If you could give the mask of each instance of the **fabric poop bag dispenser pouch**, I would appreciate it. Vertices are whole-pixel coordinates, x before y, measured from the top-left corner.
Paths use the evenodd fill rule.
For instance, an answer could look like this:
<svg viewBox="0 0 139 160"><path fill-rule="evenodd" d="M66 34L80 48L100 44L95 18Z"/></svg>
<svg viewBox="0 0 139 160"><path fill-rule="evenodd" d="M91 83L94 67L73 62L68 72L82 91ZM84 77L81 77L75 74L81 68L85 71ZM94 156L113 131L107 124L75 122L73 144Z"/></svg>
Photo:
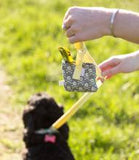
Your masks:
<svg viewBox="0 0 139 160"><path fill-rule="evenodd" d="M82 42L78 43L80 42L74 44L75 47L77 51L76 63L73 59L69 50L63 47L59 47L59 50L63 58L62 65L62 70L64 81L61 81L60 84L64 85L64 87L67 91L74 92L96 92L98 88L97 83L96 83L98 79L100 79L102 80L101 72L99 68L94 60L89 53L85 45L86 44Z"/></svg>

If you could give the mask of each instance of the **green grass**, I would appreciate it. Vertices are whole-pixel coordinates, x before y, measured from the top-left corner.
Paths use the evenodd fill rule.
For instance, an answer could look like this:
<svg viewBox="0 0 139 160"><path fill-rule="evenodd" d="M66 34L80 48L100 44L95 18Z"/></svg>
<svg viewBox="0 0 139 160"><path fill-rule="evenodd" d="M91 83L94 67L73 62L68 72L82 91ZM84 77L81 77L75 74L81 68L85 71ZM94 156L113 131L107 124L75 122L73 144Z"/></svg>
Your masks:
<svg viewBox="0 0 139 160"><path fill-rule="evenodd" d="M20 0L16 2L13 0L0 1L0 62L9 76L9 83L13 89L14 94L12 99L13 101L13 107L22 112L23 108L28 98L34 93L41 91L46 91L50 94L60 103L64 105L66 110L77 101L77 99L83 94L71 93L66 92L63 88L58 86L58 81L62 78L61 73L61 57L57 51L58 46L66 46L74 51L73 46L69 44L61 28L63 16L68 7L75 5L86 6L99 6L123 8L139 11L139 0L118 0L114 1L110 0L96 0L92 1L72 0L67 1L63 0L57 1L59 0ZM138 76L138 72L130 74L124 74L118 75L106 82L94 96L80 109L76 115L70 119L69 124L71 129L69 143L76 159L77 160L139 160L139 107L139 97ZM104 37L104 38L92 41L86 42L88 49L94 58L98 63L113 55L123 54L132 52L138 49L138 45L119 39L115 39L110 37ZM22 140L22 136L18 138ZM9 147L9 143L5 142Z"/></svg>

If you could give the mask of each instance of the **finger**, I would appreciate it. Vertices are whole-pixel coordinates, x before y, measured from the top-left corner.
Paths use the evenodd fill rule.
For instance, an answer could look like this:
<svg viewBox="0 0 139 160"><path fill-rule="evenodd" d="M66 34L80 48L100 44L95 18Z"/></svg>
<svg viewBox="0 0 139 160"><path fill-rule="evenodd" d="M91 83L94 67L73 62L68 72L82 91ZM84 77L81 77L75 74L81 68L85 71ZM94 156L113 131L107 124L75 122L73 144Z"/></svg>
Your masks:
<svg viewBox="0 0 139 160"><path fill-rule="evenodd" d="M119 64L120 63L119 59L113 58L111 58L99 64L100 69L103 71L107 69L109 69Z"/></svg>
<svg viewBox="0 0 139 160"><path fill-rule="evenodd" d="M63 20L62 28L63 30L67 30L70 26L67 25L68 21L68 18Z"/></svg>
<svg viewBox="0 0 139 160"><path fill-rule="evenodd" d="M71 37L75 35L75 34L72 28L70 27L66 32L66 36L69 37Z"/></svg>
<svg viewBox="0 0 139 160"><path fill-rule="evenodd" d="M74 35L70 37L69 36L69 41L72 43L79 42L83 41L82 35L80 33L79 35L77 31L73 33L75 34Z"/></svg>
<svg viewBox="0 0 139 160"><path fill-rule="evenodd" d="M116 66L116 67L109 69L108 69L103 72L102 71L102 75L107 77L111 77L116 74L120 72L119 67L120 66Z"/></svg>
<svg viewBox="0 0 139 160"><path fill-rule="evenodd" d="M63 22L63 27L65 28L62 28L66 30L70 28L73 23L73 20L71 16L67 16L69 17Z"/></svg>
<svg viewBox="0 0 139 160"><path fill-rule="evenodd" d="M66 30L70 28L70 26L66 26L65 24L62 24L62 29L66 31Z"/></svg>
<svg viewBox="0 0 139 160"><path fill-rule="evenodd" d="M66 27L64 23L65 20L66 22L66 20L69 15L69 9L65 14L64 18L63 19L62 29L66 29Z"/></svg>
<svg viewBox="0 0 139 160"><path fill-rule="evenodd" d="M74 35L68 38L70 43L73 43L78 42L76 36Z"/></svg>
<svg viewBox="0 0 139 160"><path fill-rule="evenodd" d="M113 76L105 76L106 79L109 79Z"/></svg>
<svg viewBox="0 0 139 160"><path fill-rule="evenodd" d="M67 20L67 18L70 14L70 7L65 14L64 19L63 17L63 22L66 18Z"/></svg>

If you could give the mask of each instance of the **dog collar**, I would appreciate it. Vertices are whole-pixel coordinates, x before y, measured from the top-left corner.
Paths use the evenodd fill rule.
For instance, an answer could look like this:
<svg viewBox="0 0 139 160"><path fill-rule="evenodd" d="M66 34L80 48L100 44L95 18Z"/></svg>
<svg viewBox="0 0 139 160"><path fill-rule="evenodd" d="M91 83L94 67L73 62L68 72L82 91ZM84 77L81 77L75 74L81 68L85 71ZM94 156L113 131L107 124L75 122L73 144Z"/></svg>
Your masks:
<svg viewBox="0 0 139 160"><path fill-rule="evenodd" d="M51 127L50 128L42 129L35 131L36 134L45 134L52 135L58 133L58 130L54 129L56 128Z"/></svg>

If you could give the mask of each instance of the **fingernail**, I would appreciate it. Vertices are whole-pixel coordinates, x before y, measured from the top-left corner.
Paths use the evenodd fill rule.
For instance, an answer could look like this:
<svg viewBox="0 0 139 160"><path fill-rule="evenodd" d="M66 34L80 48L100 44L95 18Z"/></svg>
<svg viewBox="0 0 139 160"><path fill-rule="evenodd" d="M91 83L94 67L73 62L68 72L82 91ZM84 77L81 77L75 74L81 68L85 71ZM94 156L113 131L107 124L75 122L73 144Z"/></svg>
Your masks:
<svg viewBox="0 0 139 160"><path fill-rule="evenodd" d="M62 28L64 31L66 28L66 27L63 23Z"/></svg>
<svg viewBox="0 0 139 160"><path fill-rule="evenodd" d="M105 76L106 74L106 72L102 72L102 76Z"/></svg>

